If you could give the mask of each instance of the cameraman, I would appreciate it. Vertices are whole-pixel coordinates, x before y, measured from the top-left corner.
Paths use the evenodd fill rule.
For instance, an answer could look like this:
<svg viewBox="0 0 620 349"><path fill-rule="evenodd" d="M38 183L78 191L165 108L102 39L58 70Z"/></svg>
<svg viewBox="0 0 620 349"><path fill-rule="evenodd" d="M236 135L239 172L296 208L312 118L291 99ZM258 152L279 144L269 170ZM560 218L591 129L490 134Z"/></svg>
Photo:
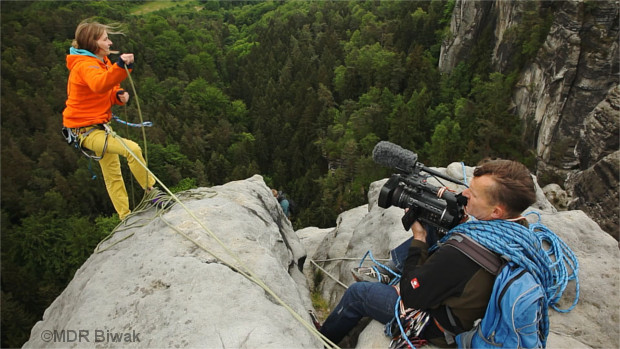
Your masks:
<svg viewBox="0 0 620 349"><path fill-rule="evenodd" d="M432 317L419 337L441 347L455 346L449 335L472 329L475 320L483 317L490 297L495 277L475 262L455 248L440 247L429 256L427 238L431 235L418 221L412 225L413 239L406 241L410 243L404 263L399 287L379 282L356 282L349 287L338 304L326 320L319 331L337 345L362 318L367 316L385 324L394 318L394 308L400 292L405 308L412 308L425 311ZM470 216L479 220L509 220L527 224L521 213L536 201L535 188L529 170L523 165L517 162L506 160L494 160L483 163L475 169L469 188L465 189L462 194L469 199L464 211ZM398 268L398 254L404 255L402 245L392 253ZM452 326L450 318L454 319L457 326Z"/></svg>

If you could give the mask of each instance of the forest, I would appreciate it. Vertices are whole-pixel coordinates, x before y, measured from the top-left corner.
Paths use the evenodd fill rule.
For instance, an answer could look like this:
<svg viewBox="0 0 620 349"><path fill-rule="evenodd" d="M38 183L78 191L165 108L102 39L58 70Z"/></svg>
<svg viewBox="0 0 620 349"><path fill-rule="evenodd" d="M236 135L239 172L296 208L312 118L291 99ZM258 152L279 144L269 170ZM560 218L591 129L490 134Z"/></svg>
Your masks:
<svg viewBox="0 0 620 349"><path fill-rule="evenodd" d="M426 166L445 166L457 160L472 165L487 157L511 158L532 166L534 159L523 122L510 109L510 95L520 68L532 58L549 29L551 5L540 9L534 1L521 26L506 34L522 50L513 56L510 73L498 73L491 68L491 27L480 37L470 55L449 74L442 74L437 68L441 45L449 30L454 1L195 1L159 2L128 1L10 1L1 3L1 112L1 275L2 347L19 347L28 339L32 327L97 245L119 222L106 191L98 166L64 141L61 131L68 73L64 62L78 23L89 17L104 23L122 23L124 35L112 35L113 49L136 54L135 70L122 86L133 95L129 105L112 109L115 114L128 122L139 122L139 114L155 126L145 129L146 145L142 140L142 130L114 123L117 133L142 145L151 171L176 192L196 187L208 187L260 174L269 187L283 190L300 208L291 219L296 229L308 226L332 227L339 213L365 203L368 185L395 172L373 163L371 153L377 141L388 140L416 153ZM124 164L124 176L132 205L140 203L143 193Z"/></svg>

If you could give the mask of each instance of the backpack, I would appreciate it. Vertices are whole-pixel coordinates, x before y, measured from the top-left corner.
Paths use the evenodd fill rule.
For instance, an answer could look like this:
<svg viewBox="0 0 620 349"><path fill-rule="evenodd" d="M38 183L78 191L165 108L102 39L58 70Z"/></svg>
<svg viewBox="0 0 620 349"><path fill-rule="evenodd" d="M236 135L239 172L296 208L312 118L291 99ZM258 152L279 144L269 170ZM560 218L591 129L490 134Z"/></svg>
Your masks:
<svg viewBox="0 0 620 349"><path fill-rule="evenodd" d="M281 190L279 193L279 201L283 200L287 200L288 202L288 208L289 214L293 215L298 213L296 203L283 192Z"/></svg>
<svg viewBox="0 0 620 349"><path fill-rule="evenodd" d="M502 262L499 256L476 242L468 236L456 233L448 239L445 243L458 249L474 261L493 274L497 275L494 284L489 302L483 318L478 320L470 331L459 333L455 338L459 348L544 348L546 343L546 332L541 328L546 309L545 292L543 288L536 280L533 275L520 266L512 262Z"/></svg>

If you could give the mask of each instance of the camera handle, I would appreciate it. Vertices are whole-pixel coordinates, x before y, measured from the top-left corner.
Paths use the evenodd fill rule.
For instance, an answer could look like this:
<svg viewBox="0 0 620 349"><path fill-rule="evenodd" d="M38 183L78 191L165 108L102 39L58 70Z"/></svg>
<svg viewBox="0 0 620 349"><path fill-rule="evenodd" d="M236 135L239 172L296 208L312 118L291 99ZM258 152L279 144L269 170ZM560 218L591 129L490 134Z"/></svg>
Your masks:
<svg viewBox="0 0 620 349"><path fill-rule="evenodd" d="M405 214L402 218L401 221L405 230L408 231L412 226L418 219L419 215L418 216L417 211L419 210L410 208Z"/></svg>
<svg viewBox="0 0 620 349"><path fill-rule="evenodd" d="M419 164L421 165L421 170L434 176L436 176L449 181L456 184L461 185L467 188L469 187L468 185L460 181L443 174L425 166L423 164Z"/></svg>

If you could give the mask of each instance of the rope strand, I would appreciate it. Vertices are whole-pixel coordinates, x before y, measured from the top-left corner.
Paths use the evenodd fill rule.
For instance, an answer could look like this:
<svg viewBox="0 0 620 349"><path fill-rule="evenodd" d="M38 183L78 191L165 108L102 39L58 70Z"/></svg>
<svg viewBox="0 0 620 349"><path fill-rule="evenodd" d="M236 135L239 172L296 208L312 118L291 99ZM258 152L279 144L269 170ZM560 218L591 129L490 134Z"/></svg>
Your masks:
<svg viewBox="0 0 620 349"><path fill-rule="evenodd" d="M237 254L233 251L196 217L194 213L188 209L168 187L148 168L147 164L142 162L130 148L126 144L123 139L116 134L111 128L104 124L111 135L116 138L125 149L135 158L136 162L146 170L147 176L151 175L170 197L168 201L173 201L180 205L204 231L218 243L231 258L239 265L234 267L198 241L192 238L180 230L168 224L167 220L161 219L167 224L176 232L203 250L222 262L235 270L260 287L277 301L281 305L301 324L305 327L324 344L325 347L332 348L338 348L338 346L317 330L314 324L308 322L285 302L254 273L241 259ZM141 123L143 124L139 102L134 84L128 69L125 66L135 97ZM95 252L99 253L106 250L133 235L132 233L102 250L99 249L101 242L97 247ZM146 137L144 127L142 127L144 146L145 161L147 161ZM148 204L151 200L146 200L150 191L147 191L140 205ZM116 232L114 231L104 240L107 240ZM157 215L161 218L162 211L158 211Z"/></svg>
<svg viewBox="0 0 620 349"><path fill-rule="evenodd" d="M330 348L338 348L338 346L318 331L314 325L309 323L304 319L287 304L252 271L240 258L237 254L233 251L207 227L196 216L183 202L179 200L161 180L151 172L146 165L140 161L129 147L125 143L122 138L117 135L114 131L110 129L110 134L118 140L135 159L137 163L144 167L148 174L152 176L170 196L172 200L181 206L198 224L207 234L213 238L238 265L238 267L234 267L219 257L198 241L190 237L186 234L175 228L174 230L203 250L238 271L247 278L262 288L290 313L293 317L310 331L314 335L322 341L324 345Z"/></svg>

